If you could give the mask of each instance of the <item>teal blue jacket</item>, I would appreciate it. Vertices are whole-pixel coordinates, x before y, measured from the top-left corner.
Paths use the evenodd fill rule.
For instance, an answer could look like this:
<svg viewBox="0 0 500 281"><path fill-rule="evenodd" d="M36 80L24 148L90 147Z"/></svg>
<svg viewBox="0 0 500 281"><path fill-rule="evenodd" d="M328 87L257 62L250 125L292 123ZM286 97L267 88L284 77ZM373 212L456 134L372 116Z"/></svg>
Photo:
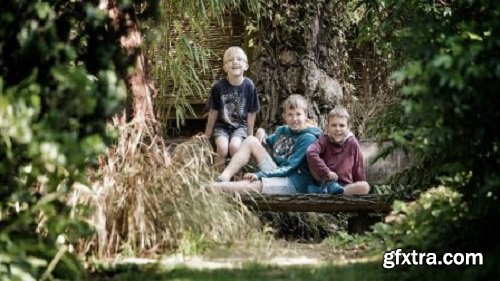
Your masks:
<svg viewBox="0 0 500 281"><path fill-rule="evenodd" d="M320 129L316 127L310 127L296 132L289 129L289 126L279 126L274 133L266 138L266 142L272 149L271 155L278 168L268 172L259 171L256 174L259 179L263 177L288 177L296 187L297 192L302 193L306 193L308 184L313 183L313 179L308 169L306 161L306 152L309 145L313 144L321 133Z"/></svg>

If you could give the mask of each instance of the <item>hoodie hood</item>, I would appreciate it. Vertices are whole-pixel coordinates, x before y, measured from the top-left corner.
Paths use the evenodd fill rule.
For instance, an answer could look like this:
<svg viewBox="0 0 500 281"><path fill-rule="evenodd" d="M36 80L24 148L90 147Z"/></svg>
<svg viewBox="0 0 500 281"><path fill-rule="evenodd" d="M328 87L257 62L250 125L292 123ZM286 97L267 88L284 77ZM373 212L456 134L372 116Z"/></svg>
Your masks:
<svg viewBox="0 0 500 281"><path fill-rule="evenodd" d="M346 135L346 136L341 142L337 142L333 139L328 136L329 140L333 143L338 145L342 145L349 139L355 136L354 135L350 130Z"/></svg>

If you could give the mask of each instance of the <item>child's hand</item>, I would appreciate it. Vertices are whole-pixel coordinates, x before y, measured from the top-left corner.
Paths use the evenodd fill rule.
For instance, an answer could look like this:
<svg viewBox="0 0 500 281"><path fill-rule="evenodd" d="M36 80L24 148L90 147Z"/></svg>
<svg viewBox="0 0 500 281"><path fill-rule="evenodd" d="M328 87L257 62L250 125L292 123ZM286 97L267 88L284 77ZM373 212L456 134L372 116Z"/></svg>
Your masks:
<svg viewBox="0 0 500 281"><path fill-rule="evenodd" d="M331 171L328 173L328 179L331 180L336 181L338 180L338 176L335 172Z"/></svg>
<svg viewBox="0 0 500 281"><path fill-rule="evenodd" d="M249 180L251 182L258 180L258 178L256 174L254 173L246 173L245 175L244 173L243 179L245 180Z"/></svg>
<svg viewBox="0 0 500 281"><path fill-rule="evenodd" d="M258 128L255 134L255 136L259 141L261 143L265 143L265 136L266 134L264 129L262 128Z"/></svg>

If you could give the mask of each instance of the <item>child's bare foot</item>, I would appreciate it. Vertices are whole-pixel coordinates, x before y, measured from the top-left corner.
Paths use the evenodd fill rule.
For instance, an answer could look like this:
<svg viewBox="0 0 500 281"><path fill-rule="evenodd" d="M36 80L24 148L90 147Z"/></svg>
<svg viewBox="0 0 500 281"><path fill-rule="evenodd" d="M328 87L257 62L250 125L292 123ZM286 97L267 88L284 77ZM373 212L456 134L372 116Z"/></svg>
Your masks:
<svg viewBox="0 0 500 281"><path fill-rule="evenodd" d="M228 182L231 180L227 178L226 178L221 175L220 174L217 178L216 176L215 182Z"/></svg>

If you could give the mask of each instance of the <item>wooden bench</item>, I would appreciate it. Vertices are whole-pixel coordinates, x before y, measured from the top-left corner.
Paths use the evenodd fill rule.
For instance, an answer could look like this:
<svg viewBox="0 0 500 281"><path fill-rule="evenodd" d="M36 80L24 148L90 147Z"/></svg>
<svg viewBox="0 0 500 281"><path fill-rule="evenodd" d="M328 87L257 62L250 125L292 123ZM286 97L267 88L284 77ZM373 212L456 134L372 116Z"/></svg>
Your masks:
<svg viewBox="0 0 500 281"><path fill-rule="evenodd" d="M243 204L256 211L295 212L311 212L330 213L341 212L354 213L357 215L348 219L348 233L362 233L368 230L370 226L379 221L392 210L392 204L394 200L394 196L390 195L366 194L368 195L341 195L319 194L254 194L250 195L241 195L241 199Z"/></svg>
<svg viewBox="0 0 500 281"><path fill-rule="evenodd" d="M251 195L241 195L242 203L256 211L297 212L334 213L342 212L357 214L348 220L348 232L353 233L362 233L369 229L370 226L379 221L387 214L391 211L395 196L390 194L345 195L311 194L253 194ZM408 159L401 153L397 153L374 164L369 163L371 158L375 156L379 149L378 144L373 142L366 141L360 143L363 152L368 182L372 185L384 183L391 175L407 166ZM172 138L166 143L181 143L185 138L176 139ZM403 201L410 201L415 198L404 198Z"/></svg>

